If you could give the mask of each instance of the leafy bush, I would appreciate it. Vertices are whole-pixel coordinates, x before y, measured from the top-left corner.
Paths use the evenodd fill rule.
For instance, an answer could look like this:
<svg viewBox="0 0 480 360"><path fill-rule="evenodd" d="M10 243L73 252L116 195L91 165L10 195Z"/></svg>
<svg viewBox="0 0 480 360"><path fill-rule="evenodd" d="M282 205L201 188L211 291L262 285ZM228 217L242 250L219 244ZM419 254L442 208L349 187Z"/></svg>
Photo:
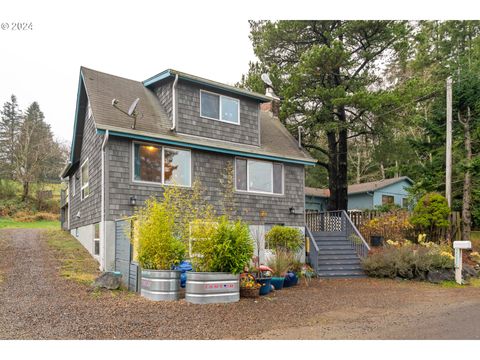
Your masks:
<svg viewBox="0 0 480 360"><path fill-rule="evenodd" d="M304 240L303 234L299 229L295 228L276 225L269 230L265 235L265 238L268 243L270 248L275 249L280 249L293 252L296 252L302 248Z"/></svg>
<svg viewBox="0 0 480 360"><path fill-rule="evenodd" d="M430 242L422 245L416 245L406 241L405 243L388 246L371 254L361 262L367 275L375 277L386 277L391 278L400 277L410 279L417 277L422 277L428 272L433 270L454 268L452 252L448 247L435 244Z"/></svg>
<svg viewBox="0 0 480 360"><path fill-rule="evenodd" d="M383 236L385 240L402 241L408 237L409 232L413 227L409 220L409 215L407 211L403 210L400 210L382 214L362 225L360 229L361 233L365 235L368 240L372 236Z"/></svg>
<svg viewBox="0 0 480 360"><path fill-rule="evenodd" d="M448 218L450 211L446 198L439 194L434 192L425 194L418 202L415 207L413 214L410 220L412 224L418 227L420 231L427 233L429 240L436 241L439 239L441 230L449 226L449 222Z"/></svg>
<svg viewBox="0 0 480 360"><path fill-rule="evenodd" d="M136 247L137 259L141 267L146 269L163 270L169 270L173 266L178 264L184 259L186 250L185 244L175 235L175 206L168 195L160 202L154 198L151 198L145 202L145 207L141 208L136 211L136 219L134 225L134 243Z"/></svg>
<svg viewBox="0 0 480 360"><path fill-rule="evenodd" d="M285 276L288 270L292 269L295 262L295 258L292 252L279 248L277 248L274 256L270 257L267 262L267 266L273 270L273 275L278 276Z"/></svg>
<svg viewBox="0 0 480 360"><path fill-rule="evenodd" d="M201 240L193 242L192 251L196 254L200 254L191 260L198 271L225 272L236 274L241 273L249 262L253 255L254 248L248 225L240 221L232 222L225 216L218 218L215 224L211 223L206 225L198 231L202 234L196 233L195 236Z"/></svg>
<svg viewBox="0 0 480 360"><path fill-rule="evenodd" d="M0 179L0 197L1 199L5 199L12 198L16 196L16 190L15 183L12 181L7 180L3 179Z"/></svg>

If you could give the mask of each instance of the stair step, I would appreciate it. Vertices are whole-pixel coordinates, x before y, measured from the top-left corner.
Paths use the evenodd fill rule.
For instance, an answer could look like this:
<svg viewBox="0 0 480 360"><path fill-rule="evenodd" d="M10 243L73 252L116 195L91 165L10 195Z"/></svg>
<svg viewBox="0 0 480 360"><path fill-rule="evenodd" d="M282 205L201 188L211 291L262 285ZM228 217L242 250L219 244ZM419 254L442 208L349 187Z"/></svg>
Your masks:
<svg viewBox="0 0 480 360"><path fill-rule="evenodd" d="M336 245L322 244L318 244L319 251L321 252L324 250L354 250L352 246L348 244L346 245Z"/></svg>
<svg viewBox="0 0 480 360"><path fill-rule="evenodd" d="M343 239L346 235L346 233L344 232L312 232L312 235L316 238L330 238L343 237Z"/></svg>
<svg viewBox="0 0 480 360"><path fill-rule="evenodd" d="M318 271L361 271L363 270L360 264L354 265L356 264L332 264L324 265L326 264L322 264L318 266Z"/></svg>
<svg viewBox="0 0 480 360"><path fill-rule="evenodd" d="M354 259L358 260L358 258L357 254L350 254L352 253L344 254L330 254L320 253L322 254L318 254L318 260L319 262L323 260L337 260Z"/></svg>
<svg viewBox="0 0 480 360"><path fill-rule="evenodd" d="M339 259L329 259L331 258L323 259L319 259L318 264L319 266L328 265L361 265L361 261L356 257L355 258Z"/></svg>
<svg viewBox="0 0 480 360"><path fill-rule="evenodd" d="M314 239L318 241L339 241L347 240L347 237L344 235L338 235L334 236L314 236Z"/></svg>
<svg viewBox="0 0 480 360"><path fill-rule="evenodd" d="M357 256L355 250L353 249L319 249L319 256L320 254L325 255L352 255Z"/></svg>
<svg viewBox="0 0 480 360"><path fill-rule="evenodd" d="M346 276L358 277L362 276L362 277L366 276L363 271L359 270L320 270L318 271L317 272L319 277L348 277Z"/></svg>
<svg viewBox="0 0 480 360"><path fill-rule="evenodd" d="M330 240L326 240L318 241L317 239L316 244L319 245L351 245L351 242L350 242L346 240L336 240L332 241Z"/></svg>

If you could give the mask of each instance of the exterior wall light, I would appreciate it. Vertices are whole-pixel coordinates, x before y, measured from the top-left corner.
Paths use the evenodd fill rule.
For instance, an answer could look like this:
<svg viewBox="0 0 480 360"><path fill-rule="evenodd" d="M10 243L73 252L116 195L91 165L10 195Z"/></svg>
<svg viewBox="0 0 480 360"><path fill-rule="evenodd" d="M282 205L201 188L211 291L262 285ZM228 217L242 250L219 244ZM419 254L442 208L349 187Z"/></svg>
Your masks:
<svg viewBox="0 0 480 360"><path fill-rule="evenodd" d="M130 205L132 206L136 206L137 202L136 196L134 195L130 197Z"/></svg>

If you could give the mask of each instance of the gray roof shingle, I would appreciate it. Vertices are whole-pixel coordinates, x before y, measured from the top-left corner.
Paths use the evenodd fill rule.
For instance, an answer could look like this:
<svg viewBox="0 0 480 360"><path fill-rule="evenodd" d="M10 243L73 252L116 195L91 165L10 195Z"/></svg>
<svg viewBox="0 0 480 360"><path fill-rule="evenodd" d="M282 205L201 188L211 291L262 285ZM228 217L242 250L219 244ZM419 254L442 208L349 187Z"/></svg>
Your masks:
<svg viewBox="0 0 480 360"><path fill-rule="evenodd" d="M312 164L316 162L304 149L300 149L295 139L281 123L278 119L273 117L271 113L262 111L260 116L261 126L261 147L227 142L219 140L195 137L176 133L171 131L171 121L155 94L141 82L127 79L82 67L81 70L96 126L100 130L107 130L133 136L141 136L180 142L195 145L259 155L276 157ZM138 116L135 130L131 128L133 120L128 116L112 106L112 101L115 97L118 101L118 106L126 111L135 98L140 98L137 109Z"/></svg>

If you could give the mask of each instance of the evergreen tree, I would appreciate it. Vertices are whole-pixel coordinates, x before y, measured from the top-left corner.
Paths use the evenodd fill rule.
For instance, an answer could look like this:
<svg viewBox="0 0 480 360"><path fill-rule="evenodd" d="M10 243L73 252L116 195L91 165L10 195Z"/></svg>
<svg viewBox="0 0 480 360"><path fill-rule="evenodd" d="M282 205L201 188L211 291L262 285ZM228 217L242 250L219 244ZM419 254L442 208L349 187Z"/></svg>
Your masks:
<svg viewBox="0 0 480 360"><path fill-rule="evenodd" d="M15 145L21 123L21 112L18 105L16 97L12 93L10 100L4 103L3 108L0 112L1 115L0 120L0 178L6 178L11 179L13 178L13 174L15 158Z"/></svg>

